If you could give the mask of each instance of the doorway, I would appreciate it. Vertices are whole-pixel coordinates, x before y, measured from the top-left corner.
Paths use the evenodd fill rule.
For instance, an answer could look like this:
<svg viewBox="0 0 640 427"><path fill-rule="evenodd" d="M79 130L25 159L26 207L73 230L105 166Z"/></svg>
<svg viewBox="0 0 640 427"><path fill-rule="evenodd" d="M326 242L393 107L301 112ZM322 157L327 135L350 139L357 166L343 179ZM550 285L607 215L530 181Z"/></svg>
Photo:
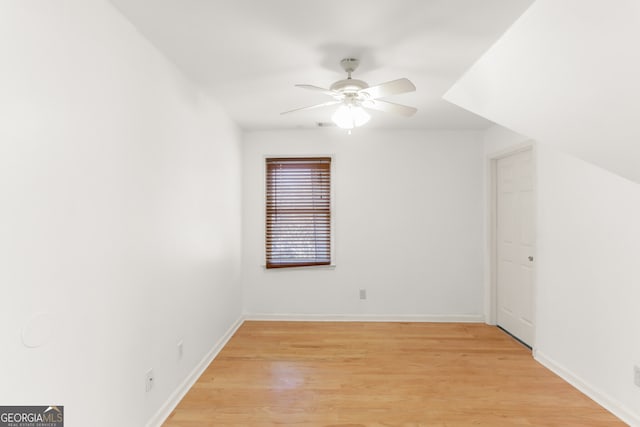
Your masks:
<svg viewBox="0 0 640 427"><path fill-rule="evenodd" d="M533 151L529 148L502 156L493 160L493 225L493 251L494 305L495 321L497 325L531 348L534 343L535 330L534 313L534 291L536 235L535 230L535 197Z"/></svg>

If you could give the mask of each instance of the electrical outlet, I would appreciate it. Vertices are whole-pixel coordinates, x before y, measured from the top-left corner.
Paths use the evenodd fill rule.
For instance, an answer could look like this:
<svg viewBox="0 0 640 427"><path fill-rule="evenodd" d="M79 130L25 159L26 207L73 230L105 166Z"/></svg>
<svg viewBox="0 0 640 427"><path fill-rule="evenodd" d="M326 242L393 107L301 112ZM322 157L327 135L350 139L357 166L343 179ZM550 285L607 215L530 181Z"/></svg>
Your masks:
<svg viewBox="0 0 640 427"><path fill-rule="evenodd" d="M145 382L145 386L146 392L150 392L152 390L154 383L154 374L153 369L151 369L146 373Z"/></svg>
<svg viewBox="0 0 640 427"><path fill-rule="evenodd" d="M360 300L366 300L367 298L367 293L366 289L361 289L360 288L359 293Z"/></svg>
<svg viewBox="0 0 640 427"><path fill-rule="evenodd" d="M640 387L640 366L636 365L635 367L634 365L634 382L636 386Z"/></svg>
<svg viewBox="0 0 640 427"><path fill-rule="evenodd" d="M178 357L180 360L183 356L183 341L181 340L177 342L178 353Z"/></svg>

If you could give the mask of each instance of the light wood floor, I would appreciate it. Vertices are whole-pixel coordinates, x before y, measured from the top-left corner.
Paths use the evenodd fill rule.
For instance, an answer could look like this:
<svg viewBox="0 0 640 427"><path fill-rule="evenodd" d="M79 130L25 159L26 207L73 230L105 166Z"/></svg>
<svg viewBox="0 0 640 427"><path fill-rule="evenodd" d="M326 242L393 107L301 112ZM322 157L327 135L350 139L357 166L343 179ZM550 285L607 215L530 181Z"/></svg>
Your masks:
<svg viewBox="0 0 640 427"><path fill-rule="evenodd" d="M540 426L624 426L622 422L535 361L528 350L495 327L478 324L309 322L245 322L163 425L168 427L297 425L302 426Z"/></svg>

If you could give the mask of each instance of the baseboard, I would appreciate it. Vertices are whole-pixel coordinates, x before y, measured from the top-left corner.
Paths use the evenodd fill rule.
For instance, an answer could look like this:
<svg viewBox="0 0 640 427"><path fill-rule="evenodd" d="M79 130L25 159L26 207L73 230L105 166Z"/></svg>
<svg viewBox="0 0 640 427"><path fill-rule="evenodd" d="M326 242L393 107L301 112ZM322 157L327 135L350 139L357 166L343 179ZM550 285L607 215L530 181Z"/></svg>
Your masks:
<svg viewBox="0 0 640 427"><path fill-rule="evenodd" d="M244 321L244 317L241 315L197 365L150 420L147 422L146 427L160 427L194 384L227 343Z"/></svg>
<svg viewBox="0 0 640 427"><path fill-rule="evenodd" d="M640 417L625 406L609 396L608 394L602 391L585 381L568 369L547 356L542 352L536 349L534 352L534 357L537 361L556 374L600 405L619 418L624 422L632 426L640 427Z"/></svg>
<svg viewBox="0 0 640 427"><path fill-rule="evenodd" d="M245 313L244 320L265 321L348 321L371 322L424 322L453 323L484 323L484 316L480 314L476 315L469 315L465 314L455 315L387 315L353 314L328 315L324 314L254 314Z"/></svg>

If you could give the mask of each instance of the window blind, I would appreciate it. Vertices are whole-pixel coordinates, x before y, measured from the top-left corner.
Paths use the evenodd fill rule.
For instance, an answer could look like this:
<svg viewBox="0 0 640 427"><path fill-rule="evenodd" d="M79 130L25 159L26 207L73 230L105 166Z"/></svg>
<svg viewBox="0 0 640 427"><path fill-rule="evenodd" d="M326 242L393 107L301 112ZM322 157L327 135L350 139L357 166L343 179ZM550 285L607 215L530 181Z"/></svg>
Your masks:
<svg viewBox="0 0 640 427"><path fill-rule="evenodd" d="M323 157L321 158L266 158L266 268L272 268L323 265L331 264L331 158Z"/></svg>

